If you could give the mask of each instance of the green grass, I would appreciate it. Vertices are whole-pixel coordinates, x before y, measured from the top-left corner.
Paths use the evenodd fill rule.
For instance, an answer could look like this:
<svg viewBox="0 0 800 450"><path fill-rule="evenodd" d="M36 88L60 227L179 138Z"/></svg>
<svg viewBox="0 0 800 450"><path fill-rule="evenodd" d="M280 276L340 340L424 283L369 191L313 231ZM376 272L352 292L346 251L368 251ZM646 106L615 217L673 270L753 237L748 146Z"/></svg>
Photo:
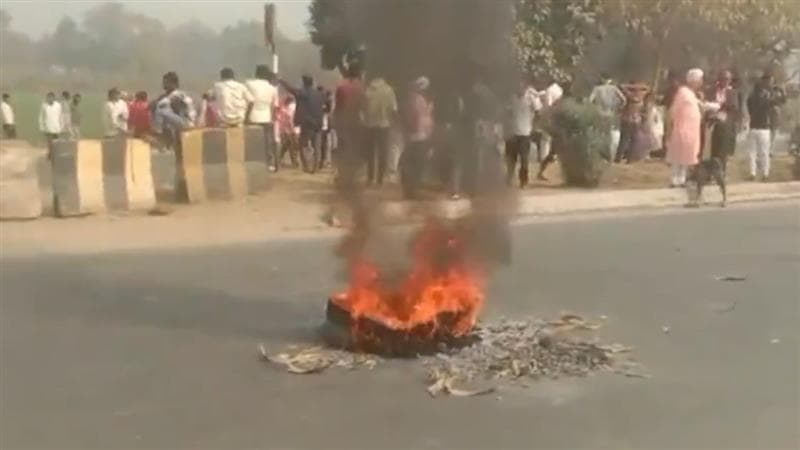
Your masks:
<svg viewBox="0 0 800 450"><path fill-rule="evenodd" d="M14 110L18 135L20 139L26 140L34 144L44 144L44 138L38 128L38 114L46 93L42 93L26 91L10 91L11 98L10 103ZM79 107L82 114L81 134L85 138L100 138L102 134L101 112L105 95L101 93L81 92L82 101Z"/></svg>

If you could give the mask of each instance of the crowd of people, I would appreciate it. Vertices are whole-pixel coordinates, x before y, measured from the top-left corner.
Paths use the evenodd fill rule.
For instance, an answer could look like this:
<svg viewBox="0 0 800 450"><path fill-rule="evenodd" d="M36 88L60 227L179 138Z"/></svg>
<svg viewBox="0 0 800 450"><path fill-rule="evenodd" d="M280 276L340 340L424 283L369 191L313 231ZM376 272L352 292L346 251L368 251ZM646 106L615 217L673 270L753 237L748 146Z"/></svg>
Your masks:
<svg viewBox="0 0 800 450"><path fill-rule="evenodd" d="M702 159L705 148L706 134L710 131L710 157L719 159L724 169L729 157L735 152L738 132L748 130L748 152L750 176L752 180L760 179L766 181L769 177L772 152L778 128L780 107L786 102L786 94L782 87L775 84L774 77L765 70L746 97L738 81L729 70L722 70L713 85L706 88L703 71L697 68L688 71L683 82L678 78L673 78L672 85L665 100L668 111L665 144L667 161L672 165L672 185L680 186L685 184L688 169Z"/></svg>
<svg viewBox="0 0 800 450"><path fill-rule="evenodd" d="M545 171L559 154L537 118L564 99L572 97L570 84L550 79L538 84L521 82L510 99L503 101L478 77L475 82L432 87L430 78L419 76L397 96L395 88L377 71L365 77L357 66L350 67L333 91L316 84L312 76L303 75L300 87L278 77L265 65L256 66L253 78L240 82L231 68L222 68L219 80L202 96L197 109L191 96L181 90L178 74L169 71L162 78L163 92L152 101L144 90L132 96L116 88L109 89L101 114L104 138L128 136L149 139L163 148L179 149L181 132L188 129L257 126L264 130L266 159L270 170L279 171L288 152L291 164L311 173L328 166L366 168L366 184L382 186L389 171L397 171L405 197L416 198L426 175L433 175L453 198L478 191L480 184L499 172L507 185L528 186L531 150L539 163L537 179L546 180ZM745 99L740 84L730 71L722 70L714 83L707 87L700 69L691 69L684 76L670 75L667 91L658 97L644 83L617 84L605 73L585 101L594 105L611 125L612 144L605 156L614 163L630 163L653 157L664 157L672 167L671 186L685 185L688 169L702 158L706 133L710 132L710 156L725 163L734 150L741 129L750 129L749 161L752 178L768 178L779 108L787 97L768 72L763 75ZM61 138L81 138L81 96L64 91L58 100L53 92L47 93L39 113L39 128L49 142ZM1 101L4 136L16 138L14 115L7 92Z"/></svg>

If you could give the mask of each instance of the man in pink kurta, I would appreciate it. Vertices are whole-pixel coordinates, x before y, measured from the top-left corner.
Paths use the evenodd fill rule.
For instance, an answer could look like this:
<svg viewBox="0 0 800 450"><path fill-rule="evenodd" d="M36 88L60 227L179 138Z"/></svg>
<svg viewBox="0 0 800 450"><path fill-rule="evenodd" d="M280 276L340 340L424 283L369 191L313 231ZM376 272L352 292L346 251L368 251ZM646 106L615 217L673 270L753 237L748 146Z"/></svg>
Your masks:
<svg viewBox="0 0 800 450"><path fill-rule="evenodd" d="M666 145L667 151L666 159L672 166L672 176L671 185L680 186L686 183L687 168L698 163L698 157L701 147L701 121L702 117L700 102L695 92L702 84L702 72L698 69L692 69L687 74L686 84L678 89L669 112L672 125Z"/></svg>

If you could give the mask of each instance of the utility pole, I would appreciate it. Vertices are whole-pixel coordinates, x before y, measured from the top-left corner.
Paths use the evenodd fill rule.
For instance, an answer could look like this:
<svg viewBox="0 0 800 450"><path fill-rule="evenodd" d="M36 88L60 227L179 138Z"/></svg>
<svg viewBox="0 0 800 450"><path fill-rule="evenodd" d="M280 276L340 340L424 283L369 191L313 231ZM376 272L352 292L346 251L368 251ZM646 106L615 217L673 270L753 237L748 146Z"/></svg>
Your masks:
<svg viewBox="0 0 800 450"><path fill-rule="evenodd" d="M279 68L279 60L274 37L275 37L276 17L276 9L274 4L270 3L266 3L264 6L264 29L265 45L270 48L272 56L272 71L277 75Z"/></svg>

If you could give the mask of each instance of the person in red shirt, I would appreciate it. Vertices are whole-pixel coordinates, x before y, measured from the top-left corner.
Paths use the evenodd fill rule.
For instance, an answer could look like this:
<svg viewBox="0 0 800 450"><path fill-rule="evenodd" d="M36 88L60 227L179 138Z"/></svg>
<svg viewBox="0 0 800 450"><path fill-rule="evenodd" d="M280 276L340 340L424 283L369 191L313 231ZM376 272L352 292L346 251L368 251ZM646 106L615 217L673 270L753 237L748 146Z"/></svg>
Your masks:
<svg viewBox="0 0 800 450"><path fill-rule="evenodd" d="M347 168L346 178L352 178L360 163L364 161L363 150L360 145L363 129L360 116L362 101L364 94L364 86L358 66L353 66L348 69L345 78L338 83L336 88L333 115L334 125L338 141L337 154L337 171L342 174L342 168Z"/></svg>
<svg viewBox="0 0 800 450"><path fill-rule="evenodd" d="M128 128L131 134L136 138L142 138L148 135L151 129L151 120L147 94L146 92L142 91L136 93L134 101L129 106Z"/></svg>

